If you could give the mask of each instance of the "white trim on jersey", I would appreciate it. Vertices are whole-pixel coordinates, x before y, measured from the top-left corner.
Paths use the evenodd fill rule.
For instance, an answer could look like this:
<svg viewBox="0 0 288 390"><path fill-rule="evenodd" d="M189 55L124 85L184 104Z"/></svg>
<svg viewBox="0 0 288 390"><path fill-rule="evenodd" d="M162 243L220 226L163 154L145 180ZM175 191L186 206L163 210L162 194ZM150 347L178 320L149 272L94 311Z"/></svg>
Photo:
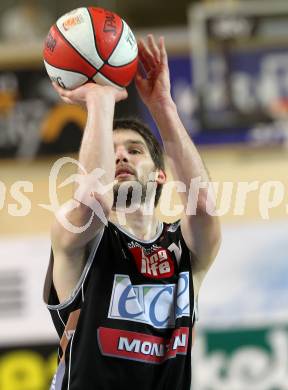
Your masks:
<svg viewBox="0 0 288 390"><path fill-rule="evenodd" d="M63 325L63 326L65 330L66 325L61 316L59 310L57 310L58 317L59 317Z"/></svg>
<svg viewBox="0 0 288 390"><path fill-rule="evenodd" d="M70 388L70 377L71 367L72 353L73 343L75 332L74 332L71 339L70 347L69 360L68 377L68 386L67 390L71 389Z"/></svg>
<svg viewBox="0 0 288 390"><path fill-rule="evenodd" d="M49 305L46 301L47 308L51 310L57 310L58 313L58 311L67 307L72 303L78 294L83 285L84 284L87 277L95 256L95 254L102 239L104 232L104 227L97 235L94 240L92 249L90 253L83 271L77 284L70 296L70 297L61 303L56 305ZM46 286L44 288L46 291ZM49 261L52 261L52 257L51 260Z"/></svg>
<svg viewBox="0 0 288 390"><path fill-rule="evenodd" d="M136 241L143 243L148 243L146 244L152 243L158 239L162 233L163 231L163 226L164 226L162 222L160 222L157 227L156 235L151 239L150 240L146 240L140 239L131 233L126 230L120 225L116 223L113 223L120 231Z"/></svg>

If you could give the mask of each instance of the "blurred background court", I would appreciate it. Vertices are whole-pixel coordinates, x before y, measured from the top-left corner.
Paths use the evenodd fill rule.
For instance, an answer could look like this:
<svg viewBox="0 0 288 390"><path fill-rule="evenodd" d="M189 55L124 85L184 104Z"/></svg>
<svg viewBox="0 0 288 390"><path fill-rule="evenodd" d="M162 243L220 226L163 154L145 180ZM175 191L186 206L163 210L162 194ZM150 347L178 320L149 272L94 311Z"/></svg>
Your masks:
<svg viewBox="0 0 288 390"><path fill-rule="evenodd" d="M288 175L288 0L196 1L104 0L99 2L85 1L17 1L1 0L0 12L0 259L0 390L47 390L56 365L57 338L47 311L42 301L42 288L50 250L49 231L53 213L46 208L51 202L51 188L55 185L60 202L71 196L71 186L58 187L76 168L71 164L64 165L56 184L48 180L54 163L62 156L76 157L86 116L80 108L63 105L54 93L43 67L41 56L43 41L51 25L61 14L76 7L91 5L104 7L119 13L129 24L138 38L147 32L165 34L169 56L173 96L184 124L198 146L213 180L218 183L218 200L223 229L223 243L219 254L203 285L199 299L199 319L196 342L192 353L194 366L192 390L288 390L288 244L287 233ZM117 116L138 114L156 130L149 116L141 104L132 85L129 89L129 99L117 107ZM244 188L248 189L246 200L240 197Z"/></svg>

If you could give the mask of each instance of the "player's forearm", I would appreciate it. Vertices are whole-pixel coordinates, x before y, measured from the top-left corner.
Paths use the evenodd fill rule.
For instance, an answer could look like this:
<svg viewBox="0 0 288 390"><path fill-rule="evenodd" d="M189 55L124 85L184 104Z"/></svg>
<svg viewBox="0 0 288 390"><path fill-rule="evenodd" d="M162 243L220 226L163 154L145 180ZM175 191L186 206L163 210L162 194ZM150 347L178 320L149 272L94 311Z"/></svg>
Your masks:
<svg viewBox="0 0 288 390"><path fill-rule="evenodd" d="M88 174L98 168L104 169L104 173L100 180L101 184L106 185L111 183L114 181L115 173L115 163L113 141L113 128L112 130L115 104L115 99L109 95L97 96L97 95L87 99L87 121L83 137L79 154L79 161ZM112 189L105 195L111 199L112 199Z"/></svg>
<svg viewBox="0 0 288 390"><path fill-rule="evenodd" d="M105 177L109 181L114 180L115 169L114 152L112 134L112 129L115 103L114 99L108 95L109 96L93 96L87 100L87 121L83 137L79 154L79 160L88 173L92 171L96 168L102 168L106 172Z"/></svg>
<svg viewBox="0 0 288 390"><path fill-rule="evenodd" d="M158 126L168 160L168 162L175 180L178 180L182 182L186 185L186 193L180 195L183 201L188 200L188 192L192 178L200 177L201 182L209 182L209 176L199 153L183 125L179 117L176 106L172 100L169 100L168 102L152 108L151 112ZM207 191L201 189L199 193L199 201L201 197L206 198Z"/></svg>

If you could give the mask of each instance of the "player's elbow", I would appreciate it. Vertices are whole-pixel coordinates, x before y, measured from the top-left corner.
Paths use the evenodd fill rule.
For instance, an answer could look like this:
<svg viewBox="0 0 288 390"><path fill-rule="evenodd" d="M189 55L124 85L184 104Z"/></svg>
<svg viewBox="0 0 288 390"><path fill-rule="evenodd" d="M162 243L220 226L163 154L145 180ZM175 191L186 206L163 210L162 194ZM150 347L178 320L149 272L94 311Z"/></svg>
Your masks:
<svg viewBox="0 0 288 390"><path fill-rule="evenodd" d="M221 244L222 240L221 227L220 222L218 217L212 216L210 218L210 224L209 233L206 237L207 241L207 245L210 249L210 258L213 259L216 257L219 251Z"/></svg>
<svg viewBox="0 0 288 390"><path fill-rule="evenodd" d="M51 230L52 240L54 245L63 251L67 252L86 245L97 233L100 229L107 225L112 206L112 202L106 197L97 197L93 196L93 201L89 204L86 199L85 203L79 201L74 199L62 206L55 215L55 219Z"/></svg>
<svg viewBox="0 0 288 390"><path fill-rule="evenodd" d="M204 191L199 193L197 201L197 215L200 216L210 215L211 216L217 216L216 207L216 202L215 197L210 195L208 191Z"/></svg>

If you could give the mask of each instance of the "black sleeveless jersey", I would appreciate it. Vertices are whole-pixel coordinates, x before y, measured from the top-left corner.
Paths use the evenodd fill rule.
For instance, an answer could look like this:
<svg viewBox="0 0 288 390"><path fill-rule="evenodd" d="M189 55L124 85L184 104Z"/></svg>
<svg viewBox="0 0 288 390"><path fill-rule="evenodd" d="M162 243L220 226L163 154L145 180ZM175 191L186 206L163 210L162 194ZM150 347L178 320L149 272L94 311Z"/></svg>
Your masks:
<svg viewBox="0 0 288 390"><path fill-rule="evenodd" d="M95 238L87 256L87 261L81 277L70 298L60 305L52 281L53 255L51 259L45 283L45 299L60 340L58 368L51 385L52 390L189 390L191 385L191 361L192 329L194 322L194 298L191 266L193 259L182 237L179 222L174 224L162 224L156 237L150 241L140 240L110 222Z"/></svg>

